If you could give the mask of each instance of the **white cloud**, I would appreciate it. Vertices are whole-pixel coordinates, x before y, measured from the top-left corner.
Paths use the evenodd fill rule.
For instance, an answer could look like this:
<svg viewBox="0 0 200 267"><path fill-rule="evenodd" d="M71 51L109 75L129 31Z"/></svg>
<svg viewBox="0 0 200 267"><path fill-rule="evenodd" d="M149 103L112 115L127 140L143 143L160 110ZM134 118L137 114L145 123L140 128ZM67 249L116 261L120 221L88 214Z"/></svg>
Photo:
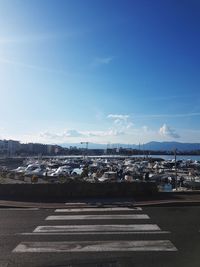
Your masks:
<svg viewBox="0 0 200 267"><path fill-rule="evenodd" d="M112 135L117 136L129 134L132 129L133 125L133 124L130 120L130 116L126 114L110 114L106 117L109 119L111 119L113 124L112 123L111 131Z"/></svg>
<svg viewBox="0 0 200 267"><path fill-rule="evenodd" d="M130 120L130 116L126 114L110 114L106 117L112 120L113 122L113 129L120 131L125 132L128 130L130 130L133 126L134 125Z"/></svg>
<svg viewBox="0 0 200 267"><path fill-rule="evenodd" d="M176 133L176 131L167 125L166 124L162 124L164 125L159 129L159 133L161 136L168 137L176 138L180 138L179 134Z"/></svg>
<svg viewBox="0 0 200 267"><path fill-rule="evenodd" d="M108 138L112 140L113 138L118 137L125 135L125 132L121 130L110 128L110 129L103 131L85 131L69 130L59 133L44 132L39 134L38 138L34 138L41 142L52 143L72 142L88 141L97 142L101 141L104 142L104 138Z"/></svg>
<svg viewBox="0 0 200 267"><path fill-rule="evenodd" d="M91 65L93 67L97 67L103 65L107 65L111 63L113 59L113 57L98 57L94 59Z"/></svg>
<svg viewBox="0 0 200 267"><path fill-rule="evenodd" d="M131 122L129 122L126 126L127 129L130 129L135 125Z"/></svg>
<svg viewBox="0 0 200 267"><path fill-rule="evenodd" d="M38 138L43 142L49 142L58 143L75 141L76 142L82 141L101 142L105 142L105 140L113 140L116 138L120 138L120 137L131 133L133 124L129 119L130 115L114 114L110 114L106 117L110 119L111 119L111 124L109 128L102 130L103 129L97 130L87 130L81 131L74 129L68 129L62 132L55 133L46 131L40 134L39 134Z"/></svg>
<svg viewBox="0 0 200 267"><path fill-rule="evenodd" d="M129 115L115 114L110 114L106 117L109 118L116 120L114 121L124 120L125 121L131 117Z"/></svg>
<svg viewBox="0 0 200 267"><path fill-rule="evenodd" d="M142 128L145 133L147 133L149 130L148 126L144 125Z"/></svg>
<svg viewBox="0 0 200 267"><path fill-rule="evenodd" d="M111 57L107 57L103 58L96 58L96 62L98 62L100 64L108 64L114 59Z"/></svg>
<svg viewBox="0 0 200 267"><path fill-rule="evenodd" d="M107 131L102 131L100 134L100 136L118 136L126 134L122 131L120 131L116 129L111 129Z"/></svg>
<svg viewBox="0 0 200 267"><path fill-rule="evenodd" d="M194 112L192 113L181 113L165 114L142 114L134 115L135 118L150 118L154 119L155 117L155 119L164 118L177 118L192 117L200 116L200 112Z"/></svg>
<svg viewBox="0 0 200 267"><path fill-rule="evenodd" d="M62 136L65 137L81 137L86 136L84 134L76 130L68 130L64 132Z"/></svg>
<svg viewBox="0 0 200 267"><path fill-rule="evenodd" d="M118 129L111 129L113 128L103 131L93 131L85 132L85 136L88 137L97 137L116 136L124 135L125 133L122 131L116 130Z"/></svg>
<svg viewBox="0 0 200 267"><path fill-rule="evenodd" d="M70 137L84 137L85 135L83 133L76 130L67 130L62 133L54 133L48 132L40 133L39 136L40 138L49 139L53 139L57 140L58 139L62 139Z"/></svg>
<svg viewBox="0 0 200 267"><path fill-rule="evenodd" d="M59 135L57 134L52 133L48 132L43 132L39 134L39 138L52 139L58 138Z"/></svg>
<svg viewBox="0 0 200 267"><path fill-rule="evenodd" d="M71 130L58 132L45 131L42 133L34 132L36 133L30 132L23 133L16 135L10 134L7 132L1 135L1 139L9 139L18 140L22 142L31 142L51 144L74 143L78 143L82 141L87 141L93 143L127 143L132 144L145 143L154 140L159 141L163 141L163 139L170 140L170 138L178 138L179 135L171 128L165 124L161 128L159 132L158 129L145 126L138 128L134 127L130 129L122 129L119 127L114 128L113 126L107 129L94 130L82 131L77 130L73 133ZM181 128L181 136L179 140L181 142L199 142L200 130L187 129ZM72 137L73 134L78 137Z"/></svg>

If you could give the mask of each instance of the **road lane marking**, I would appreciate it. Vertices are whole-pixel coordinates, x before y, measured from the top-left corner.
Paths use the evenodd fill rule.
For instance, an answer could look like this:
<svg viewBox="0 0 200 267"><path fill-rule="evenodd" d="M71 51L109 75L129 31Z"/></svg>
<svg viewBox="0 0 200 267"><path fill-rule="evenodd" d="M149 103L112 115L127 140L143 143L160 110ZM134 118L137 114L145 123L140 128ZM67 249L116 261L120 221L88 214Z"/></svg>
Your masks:
<svg viewBox="0 0 200 267"><path fill-rule="evenodd" d="M110 220L119 220L124 219L122 220L131 219L150 219L150 217L148 215L144 214L130 214L128 215L69 215L49 216L44 220L105 220L103 219Z"/></svg>
<svg viewBox="0 0 200 267"><path fill-rule="evenodd" d="M111 231L109 232L115 231L113 232L120 231L125 231L123 232L130 231L159 231L161 230L158 225L154 224L132 224L130 225L67 225L47 226L38 226L33 232L80 232L92 232L99 231L97 232Z"/></svg>
<svg viewBox="0 0 200 267"><path fill-rule="evenodd" d="M122 232L118 231L116 232L112 232L109 231L105 232L76 232L64 233L46 232L42 232L24 233L18 233L15 235L48 235L46 236L53 235L82 235L80 236L85 235L120 235L141 234L145 235L148 234L168 234L172 233L169 231L136 231L128 232L130 231Z"/></svg>
<svg viewBox="0 0 200 267"><path fill-rule="evenodd" d="M129 201L125 202L117 201L105 201L101 200L103 201L91 202L93 203L89 202L66 202L65 205L70 208L74 208L78 207L79 208L83 208L106 207L110 208L117 207L128 207L133 206L135 205L135 201Z"/></svg>
<svg viewBox="0 0 200 267"><path fill-rule="evenodd" d="M138 207L132 208L125 207L123 208L76 208L60 209L56 209L55 212L85 212L96 211L94 212L99 211L142 211L142 208Z"/></svg>
<svg viewBox="0 0 200 267"><path fill-rule="evenodd" d="M109 252L107 251L115 252L126 251L124 252L137 251L177 251L176 247L168 240L142 240L138 241L85 241L65 242L67 241L59 242L22 242L12 251L16 253L32 252L62 252Z"/></svg>

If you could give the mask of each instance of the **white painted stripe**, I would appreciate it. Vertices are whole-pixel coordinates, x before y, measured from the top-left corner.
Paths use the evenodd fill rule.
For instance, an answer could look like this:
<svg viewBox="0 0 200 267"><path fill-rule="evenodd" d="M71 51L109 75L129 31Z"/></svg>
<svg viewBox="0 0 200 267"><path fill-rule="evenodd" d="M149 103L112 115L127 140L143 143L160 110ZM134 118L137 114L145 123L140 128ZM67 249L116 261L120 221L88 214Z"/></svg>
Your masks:
<svg viewBox="0 0 200 267"><path fill-rule="evenodd" d="M53 232L51 233L47 232L43 232L25 233L19 233L15 235L47 235L47 236L54 235L87 235L120 235L141 234L145 235L148 234L169 234L172 232L168 231L144 231L124 232L119 232L121 231L115 232L111 232L107 231L109 232L79 232L61 233L57 233Z"/></svg>
<svg viewBox="0 0 200 267"><path fill-rule="evenodd" d="M96 211L94 212L99 211L142 211L142 208L138 207L132 208L124 207L122 208L76 208L60 209L56 209L55 212L85 212Z"/></svg>
<svg viewBox="0 0 200 267"><path fill-rule="evenodd" d="M85 208L90 207L97 207L101 206L114 207L118 206L122 207L126 207L131 205L132 207L135 203L135 201L124 201L126 202L118 201L105 201L101 200L103 201L98 201L91 203L93 202L66 202L65 205L69 207L84 207L82 208L87 207Z"/></svg>
<svg viewBox="0 0 200 267"><path fill-rule="evenodd" d="M88 203L82 202L66 202L65 205L86 205Z"/></svg>
<svg viewBox="0 0 200 267"><path fill-rule="evenodd" d="M13 251L14 252L22 253L27 252L35 252L39 253L44 252L102 252L113 251L117 252L122 251L128 252L131 251L177 251L174 245L168 240L141 240L139 241L85 241L65 242L67 241L59 242L23 242L18 245Z"/></svg>
<svg viewBox="0 0 200 267"><path fill-rule="evenodd" d="M160 231L161 229L155 224L136 224L126 225L122 224L124 225L67 225L47 226L39 226L33 231L36 232L83 232L92 232L99 231L97 232L112 231L138 231Z"/></svg>
<svg viewBox="0 0 200 267"><path fill-rule="evenodd" d="M105 220L103 219L110 220L119 220L124 219L122 220L129 219L150 219L148 215L144 214L132 214L128 215L65 215L53 216L49 216L45 219L48 220Z"/></svg>

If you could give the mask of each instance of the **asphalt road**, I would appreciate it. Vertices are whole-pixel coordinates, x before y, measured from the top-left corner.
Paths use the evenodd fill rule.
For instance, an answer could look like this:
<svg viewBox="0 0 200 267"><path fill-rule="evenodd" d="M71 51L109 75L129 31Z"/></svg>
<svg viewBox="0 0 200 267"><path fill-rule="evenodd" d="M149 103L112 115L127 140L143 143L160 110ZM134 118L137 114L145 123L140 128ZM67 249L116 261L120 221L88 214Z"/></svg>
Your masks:
<svg viewBox="0 0 200 267"><path fill-rule="evenodd" d="M101 209L90 211L77 211L45 209L0 209L0 267L26 267L48 267L114 267L148 267L166 267L200 267L200 207L187 207L160 207L136 209L107 210Z"/></svg>

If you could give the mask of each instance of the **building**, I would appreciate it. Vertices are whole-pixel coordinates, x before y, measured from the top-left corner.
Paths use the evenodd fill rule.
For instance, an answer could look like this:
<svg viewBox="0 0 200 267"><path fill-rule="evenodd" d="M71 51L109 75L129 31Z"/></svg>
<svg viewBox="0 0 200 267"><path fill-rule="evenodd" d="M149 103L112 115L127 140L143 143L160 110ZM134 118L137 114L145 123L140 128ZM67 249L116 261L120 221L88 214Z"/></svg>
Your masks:
<svg viewBox="0 0 200 267"><path fill-rule="evenodd" d="M8 156L12 156L17 154L18 150L19 152L21 148L21 145L19 141L11 140L0 140L0 155Z"/></svg>

